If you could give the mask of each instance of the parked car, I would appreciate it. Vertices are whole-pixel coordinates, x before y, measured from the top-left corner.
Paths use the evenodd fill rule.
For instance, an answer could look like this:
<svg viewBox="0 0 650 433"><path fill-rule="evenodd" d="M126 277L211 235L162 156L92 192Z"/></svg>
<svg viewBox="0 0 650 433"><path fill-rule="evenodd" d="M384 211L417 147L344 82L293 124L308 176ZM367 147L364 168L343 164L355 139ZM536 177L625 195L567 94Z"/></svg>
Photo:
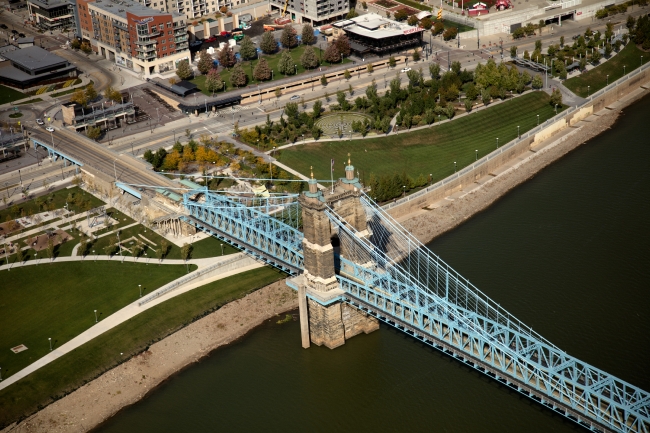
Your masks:
<svg viewBox="0 0 650 433"><path fill-rule="evenodd" d="M218 39L217 38L216 36L212 36L205 40L206 43L214 42Z"/></svg>
<svg viewBox="0 0 650 433"><path fill-rule="evenodd" d="M301 99L302 98L298 95L295 95L291 96L290 100L292 100L292 101Z"/></svg>
<svg viewBox="0 0 650 433"><path fill-rule="evenodd" d="M228 31L221 31L220 34L220 36L224 37L228 37L232 34Z"/></svg>
<svg viewBox="0 0 650 433"><path fill-rule="evenodd" d="M401 72L407 72L412 70L412 68L408 67L406 67L402 69L401 68Z"/></svg>
<svg viewBox="0 0 650 433"><path fill-rule="evenodd" d="M21 38L25 38L26 37L24 33L20 33L17 35Z"/></svg>
<svg viewBox="0 0 650 433"><path fill-rule="evenodd" d="M36 118L36 123L39 125L44 125L44 123L42 119L38 118L37 120Z"/></svg>
<svg viewBox="0 0 650 433"><path fill-rule="evenodd" d="M46 130L49 132L53 132L56 130L53 127L49 126L45 128L47 129Z"/></svg>
<svg viewBox="0 0 650 433"><path fill-rule="evenodd" d="M0 24L0 28L4 29L8 29L7 25L3 24Z"/></svg>

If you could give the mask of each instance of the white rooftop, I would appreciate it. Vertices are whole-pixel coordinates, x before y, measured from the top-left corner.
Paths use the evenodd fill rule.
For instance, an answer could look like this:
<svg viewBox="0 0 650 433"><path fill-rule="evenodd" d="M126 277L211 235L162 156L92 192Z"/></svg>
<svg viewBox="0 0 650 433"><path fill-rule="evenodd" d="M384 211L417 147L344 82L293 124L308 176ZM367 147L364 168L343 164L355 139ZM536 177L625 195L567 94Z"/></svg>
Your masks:
<svg viewBox="0 0 650 433"><path fill-rule="evenodd" d="M387 37L399 36L412 33L425 31L424 29L417 26L411 26L405 23L395 21L374 13L369 13L355 18L342 20L332 24L333 26L349 32L372 38L379 39Z"/></svg>

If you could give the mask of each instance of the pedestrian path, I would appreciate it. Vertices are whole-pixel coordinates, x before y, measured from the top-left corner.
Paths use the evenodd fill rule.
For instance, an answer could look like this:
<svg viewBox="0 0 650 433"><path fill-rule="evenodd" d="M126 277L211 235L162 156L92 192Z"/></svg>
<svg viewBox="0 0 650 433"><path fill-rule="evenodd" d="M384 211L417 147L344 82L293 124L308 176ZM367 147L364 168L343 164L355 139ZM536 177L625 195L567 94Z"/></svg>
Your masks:
<svg viewBox="0 0 650 433"><path fill-rule="evenodd" d="M256 262L242 253L238 253L240 259L232 263L233 255L223 258L199 259L202 260L211 260L213 265L221 261L230 261L229 265L210 273L210 277L192 280L145 303L141 303L141 299L130 304L104 319L79 335L28 366L0 382L0 390L5 388L70 352L97 337L143 312L175 297L214 281L264 266L263 264ZM192 273L199 273L198 269Z"/></svg>

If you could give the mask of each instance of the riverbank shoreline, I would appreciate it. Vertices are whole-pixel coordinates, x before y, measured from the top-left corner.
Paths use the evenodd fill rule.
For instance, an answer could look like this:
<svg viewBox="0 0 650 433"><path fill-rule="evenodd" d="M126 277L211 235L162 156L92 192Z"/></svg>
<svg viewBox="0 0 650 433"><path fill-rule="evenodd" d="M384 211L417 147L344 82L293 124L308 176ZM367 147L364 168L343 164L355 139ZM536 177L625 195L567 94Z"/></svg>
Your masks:
<svg viewBox="0 0 650 433"><path fill-rule="evenodd" d="M282 280L231 303L154 344L147 350L111 370L19 423L7 427L1 432L48 432L91 431L124 408L140 400L175 374L206 356L216 349L239 339L270 318L297 308L296 294ZM552 138L536 147L533 154L521 159L490 179L444 203L432 204L428 210L419 210L400 219L404 226L425 243L458 226L471 217L486 209L518 185L533 177L542 169L613 126L624 108L647 95L647 90L639 88L608 108L594 114L560 137Z"/></svg>
<svg viewBox="0 0 650 433"><path fill-rule="evenodd" d="M535 148L530 155L517 159L507 168L487 180L468 185L465 190L457 191L449 196L430 204L425 208L401 217L397 220L423 244L427 244L446 232L454 229L475 215L487 209L507 194L512 189L532 178L543 169L607 130L613 127L624 109L639 100L650 95L650 91L640 87L638 91L630 93L616 103L590 116L582 121L571 131L558 137L552 137Z"/></svg>
<svg viewBox="0 0 650 433"><path fill-rule="evenodd" d="M251 293L240 299L230 302L218 310L196 321L152 345L145 351L133 357L17 424L13 424L3 429L1 433L68 432L85 432L94 429L124 408L141 400L171 377L220 348L240 339L267 320L297 308L297 294L281 280ZM298 335L295 343L300 344Z"/></svg>

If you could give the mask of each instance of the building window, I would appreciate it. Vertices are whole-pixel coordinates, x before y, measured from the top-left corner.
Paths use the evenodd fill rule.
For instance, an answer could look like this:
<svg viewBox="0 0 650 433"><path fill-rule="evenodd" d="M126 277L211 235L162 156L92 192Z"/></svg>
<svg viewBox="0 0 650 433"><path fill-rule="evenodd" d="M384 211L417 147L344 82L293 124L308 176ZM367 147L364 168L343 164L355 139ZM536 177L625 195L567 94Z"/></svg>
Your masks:
<svg viewBox="0 0 650 433"><path fill-rule="evenodd" d="M153 6L156 7L157 7L157 3L154 3Z"/></svg>
<svg viewBox="0 0 650 433"><path fill-rule="evenodd" d="M167 47L166 46L162 46L162 50L165 51L167 50Z"/></svg>
<svg viewBox="0 0 650 433"><path fill-rule="evenodd" d="M165 42L166 44L166 39L162 39L160 43L164 44Z"/></svg>

